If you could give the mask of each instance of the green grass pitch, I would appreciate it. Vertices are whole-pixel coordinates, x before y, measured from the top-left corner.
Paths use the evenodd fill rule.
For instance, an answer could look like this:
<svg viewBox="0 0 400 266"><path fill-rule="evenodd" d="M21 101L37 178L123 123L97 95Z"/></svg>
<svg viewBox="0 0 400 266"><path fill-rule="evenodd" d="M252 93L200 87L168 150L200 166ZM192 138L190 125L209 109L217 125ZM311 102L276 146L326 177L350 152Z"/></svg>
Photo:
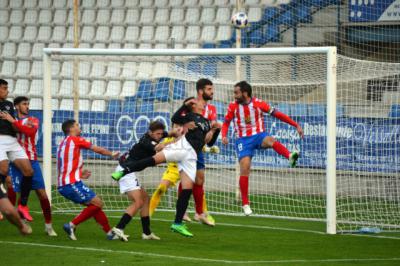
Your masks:
<svg viewBox="0 0 400 266"><path fill-rule="evenodd" d="M141 227L138 219L134 219L125 231L130 237L130 242L108 241L99 226L92 220L80 225L76 233L78 241L70 241L62 229L63 223L71 220L74 214L54 214L53 225L59 236L55 238L47 237L44 233L43 219L34 195L32 195L31 208L35 221L31 224L34 231L32 235L27 237L20 236L15 228L5 221L0 221L0 265L137 265L223 265L227 264L244 265L400 265L400 233L369 235L327 235L323 233L325 224L316 222L305 222L251 217L215 216L217 224L214 228L192 222L188 226L195 236L190 239L171 232L169 227L173 218L173 212L157 212L152 221L152 230L161 237L162 241L144 241L140 239ZM122 212L108 212L111 226L116 224Z"/></svg>

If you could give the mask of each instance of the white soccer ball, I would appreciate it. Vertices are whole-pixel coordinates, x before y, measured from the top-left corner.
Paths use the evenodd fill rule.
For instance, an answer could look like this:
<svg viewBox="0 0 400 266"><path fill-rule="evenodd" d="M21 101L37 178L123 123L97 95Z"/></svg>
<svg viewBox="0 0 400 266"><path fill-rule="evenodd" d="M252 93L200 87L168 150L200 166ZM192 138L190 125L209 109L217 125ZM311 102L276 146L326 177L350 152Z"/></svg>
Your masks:
<svg viewBox="0 0 400 266"><path fill-rule="evenodd" d="M248 19L247 15L243 12L238 12L232 16L231 21L232 25L236 28L246 28L244 27L248 26Z"/></svg>

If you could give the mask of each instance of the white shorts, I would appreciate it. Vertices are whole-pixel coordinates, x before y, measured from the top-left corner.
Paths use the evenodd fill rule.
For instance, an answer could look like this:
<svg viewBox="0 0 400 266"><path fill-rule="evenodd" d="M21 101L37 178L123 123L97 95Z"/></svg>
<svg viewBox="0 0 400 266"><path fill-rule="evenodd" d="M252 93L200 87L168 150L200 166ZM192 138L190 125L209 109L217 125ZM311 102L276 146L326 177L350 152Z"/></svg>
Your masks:
<svg viewBox="0 0 400 266"><path fill-rule="evenodd" d="M139 182L135 174L133 172L126 175L119 180L120 192L122 194L124 194L130 191L138 190L141 189ZM119 164L114 171L122 171L123 169Z"/></svg>
<svg viewBox="0 0 400 266"><path fill-rule="evenodd" d="M0 135L0 161L7 160L11 161L11 162L17 159L28 159L28 158L25 151L22 147L18 142L16 138L11 136L5 135Z"/></svg>
<svg viewBox="0 0 400 266"><path fill-rule="evenodd" d="M183 137L176 142L165 147L163 150L167 162L177 162L179 171L184 171L190 178L195 183L196 172L197 170L196 165L197 159L197 155L195 151L188 141Z"/></svg>

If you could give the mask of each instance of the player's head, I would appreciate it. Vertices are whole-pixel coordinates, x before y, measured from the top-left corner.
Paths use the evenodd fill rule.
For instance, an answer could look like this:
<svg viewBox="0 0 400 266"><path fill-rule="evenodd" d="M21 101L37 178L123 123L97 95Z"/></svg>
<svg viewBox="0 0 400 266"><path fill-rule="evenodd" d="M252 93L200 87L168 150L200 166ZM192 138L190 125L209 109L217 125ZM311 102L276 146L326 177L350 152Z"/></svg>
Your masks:
<svg viewBox="0 0 400 266"><path fill-rule="evenodd" d="M165 127L165 126L161 121L155 120L156 121L152 121L149 126L148 133L152 139L156 140L154 141L159 141L164 137Z"/></svg>
<svg viewBox="0 0 400 266"><path fill-rule="evenodd" d="M175 123L173 123L172 126L172 130L174 134L173 134L175 138L182 136L184 131L184 129L183 125Z"/></svg>
<svg viewBox="0 0 400 266"><path fill-rule="evenodd" d="M203 79L199 79L196 83L196 90L199 98L201 98L206 101L213 100L214 88L212 81L208 79L202 78Z"/></svg>
<svg viewBox="0 0 400 266"><path fill-rule="evenodd" d="M193 97L189 97L184 100L184 104L185 104L189 101L192 101L192 104L188 106L191 112L195 113L202 114L204 107L198 100Z"/></svg>
<svg viewBox="0 0 400 266"><path fill-rule="evenodd" d="M79 136L81 133L80 125L74 119L71 119L64 121L62 125L62 129L65 135L74 136Z"/></svg>
<svg viewBox="0 0 400 266"><path fill-rule="evenodd" d="M252 97L252 88L250 84L245 81L241 81L241 82L236 83L234 87L234 97L236 102L239 103L243 103L247 101L248 101L248 99Z"/></svg>
<svg viewBox="0 0 400 266"><path fill-rule="evenodd" d="M7 97L9 92L8 91L8 82L6 80L2 79L0 79L0 100L5 100Z"/></svg>
<svg viewBox="0 0 400 266"><path fill-rule="evenodd" d="M29 98L25 96L19 96L15 98L13 103L18 113L19 114L24 115L28 115L29 113Z"/></svg>

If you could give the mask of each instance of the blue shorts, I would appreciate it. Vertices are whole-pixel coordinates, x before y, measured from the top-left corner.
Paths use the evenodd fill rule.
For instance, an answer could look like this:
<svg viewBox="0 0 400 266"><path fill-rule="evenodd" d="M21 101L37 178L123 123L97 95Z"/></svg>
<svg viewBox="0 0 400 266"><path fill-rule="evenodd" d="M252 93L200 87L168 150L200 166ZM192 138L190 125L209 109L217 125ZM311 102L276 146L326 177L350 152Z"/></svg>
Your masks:
<svg viewBox="0 0 400 266"><path fill-rule="evenodd" d="M253 157L256 149L260 149L263 141L265 137L269 136L266 132L262 132L252 136L239 138L237 139L236 140L235 146L236 152L238 156L239 162L242 158L247 157Z"/></svg>
<svg viewBox="0 0 400 266"><path fill-rule="evenodd" d="M30 160L34 173L32 180L32 190L45 189L45 185L42 173L39 162L38 161ZM23 176L21 172L14 164L10 163L9 170L9 175L11 176L12 180L13 188L15 192L20 192L20 187L22 180Z"/></svg>
<svg viewBox="0 0 400 266"><path fill-rule="evenodd" d="M95 192L94 192L81 181L80 181L73 184L69 184L64 186L58 187L58 191L61 195L77 204L82 204L90 202L96 195Z"/></svg>
<svg viewBox="0 0 400 266"><path fill-rule="evenodd" d="M197 159L196 170L201 170L205 169L205 161L204 154L203 152L199 152L197 155Z"/></svg>

